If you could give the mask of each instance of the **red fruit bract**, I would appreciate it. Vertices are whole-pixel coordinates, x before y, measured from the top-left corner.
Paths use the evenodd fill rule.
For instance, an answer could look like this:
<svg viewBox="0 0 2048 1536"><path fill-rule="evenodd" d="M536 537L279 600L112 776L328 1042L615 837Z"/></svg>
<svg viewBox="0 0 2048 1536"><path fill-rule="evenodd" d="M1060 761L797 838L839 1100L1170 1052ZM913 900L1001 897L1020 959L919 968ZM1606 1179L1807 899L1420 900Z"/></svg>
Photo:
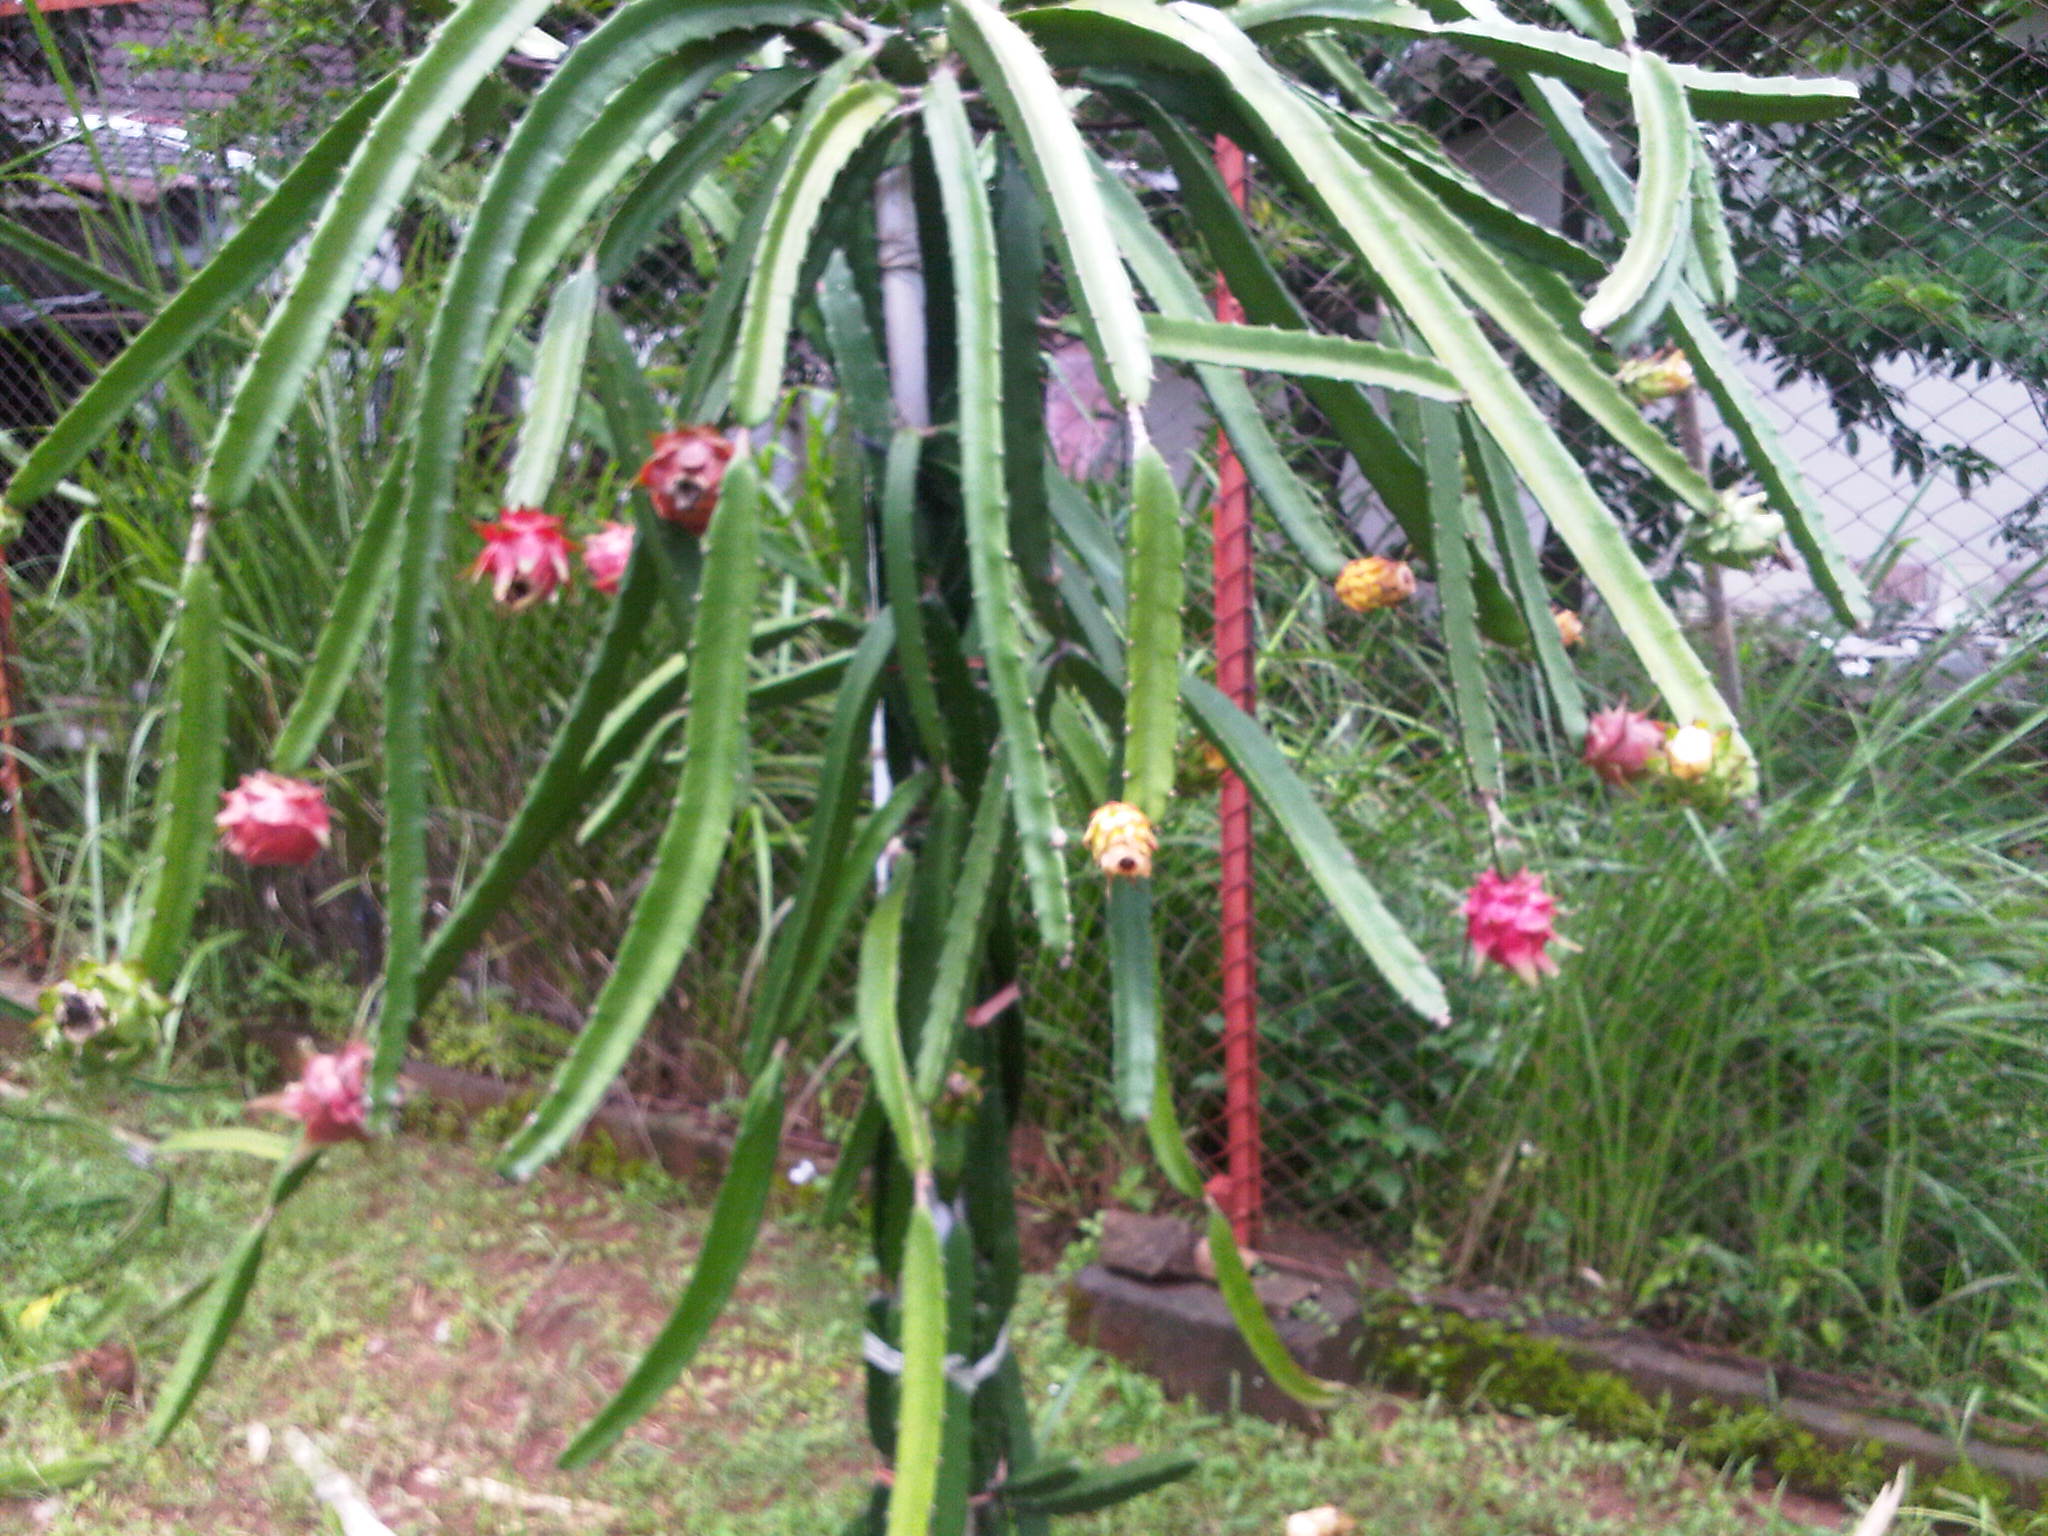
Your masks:
<svg viewBox="0 0 2048 1536"><path fill-rule="evenodd" d="M713 427L693 424L660 433L653 438L653 451L636 478L647 490L656 514L696 534L703 534L715 509L725 468L735 452L733 444Z"/></svg>
<svg viewBox="0 0 2048 1536"><path fill-rule="evenodd" d="M569 556L576 546L562 533L562 520L533 508L506 508L495 523L472 525L486 543L468 573L472 580L490 577L496 602L512 610L521 610L551 597L570 576Z"/></svg>
<svg viewBox="0 0 2048 1536"><path fill-rule="evenodd" d="M1508 967L1524 982L1534 983L1540 976L1557 972L1556 962L1547 952L1547 946L1558 938L1553 924L1556 903L1543 889L1543 877L1526 869L1505 879L1490 869L1482 873L1469 892L1462 908L1467 924L1467 935L1476 956Z"/></svg>
<svg viewBox="0 0 2048 1536"><path fill-rule="evenodd" d="M367 1112L366 1078L371 1052L366 1042L353 1041L337 1053L314 1055L307 1061L300 1079L286 1088L276 1101L276 1108L304 1122L306 1142L314 1146L366 1138L365 1123Z"/></svg>
<svg viewBox="0 0 2048 1536"><path fill-rule="evenodd" d="M631 525L610 520L583 541L582 561L595 589L608 595L616 594L634 546L635 531Z"/></svg>
<svg viewBox="0 0 2048 1536"><path fill-rule="evenodd" d="M228 851L251 866L293 866L306 864L329 844L330 818L321 786L266 771L245 775L234 788L222 793L222 808L215 819Z"/></svg>
<svg viewBox="0 0 2048 1536"><path fill-rule="evenodd" d="M1590 716L1581 760L1609 784L1621 786L1643 775L1664 745L1664 726L1643 713L1617 706Z"/></svg>

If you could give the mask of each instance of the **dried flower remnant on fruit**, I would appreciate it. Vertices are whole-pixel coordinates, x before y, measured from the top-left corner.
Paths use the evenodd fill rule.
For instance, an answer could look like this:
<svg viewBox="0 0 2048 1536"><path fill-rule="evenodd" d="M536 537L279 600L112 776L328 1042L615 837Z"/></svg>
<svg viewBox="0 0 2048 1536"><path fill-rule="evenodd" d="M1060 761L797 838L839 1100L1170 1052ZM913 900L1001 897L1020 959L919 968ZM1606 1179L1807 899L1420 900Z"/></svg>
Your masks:
<svg viewBox="0 0 2048 1536"><path fill-rule="evenodd" d="M1610 785L1623 786L1647 774L1665 745L1666 727L1643 712L1632 711L1624 705L1600 711L1590 716L1581 761Z"/></svg>
<svg viewBox="0 0 2048 1536"><path fill-rule="evenodd" d="M338 1052L309 1056L298 1080L276 1095L253 1101L253 1107L274 1110L301 1120L306 1143L315 1146L367 1139L367 1076L371 1052L367 1043L359 1040L345 1046Z"/></svg>
<svg viewBox="0 0 2048 1536"><path fill-rule="evenodd" d="M694 534L703 534L715 510L725 470L735 451L733 443L713 427L692 424L654 435L652 452L640 470L636 481L647 490L656 514Z"/></svg>
<svg viewBox="0 0 2048 1536"><path fill-rule="evenodd" d="M472 525L485 544L468 573L472 581L490 577L495 601L512 612L523 610L554 596L570 577L569 557L577 546L564 534L562 519L531 508L506 508L495 522Z"/></svg>
<svg viewBox="0 0 2048 1536"><path fill-rule="evenodd" d="M1151 876L1157 838L1149 818L1137 807L1124 802L1111 801L1097 808L1090 818L1084 837L1088 850L1103 873L1111 878L1145 879Z"/></svg>
<svg viewBox="0 0 2048 1536"><path fill-rule="evenodd" d="M1673 778L1683 782L1695 782L1706 777L1714 769L1718 745L1715 733L1704 723L1697 722L1671 732L1663 747L1666 765Z"/></svg>
<svg viewBox="0 0 2048 1536"><path fill-rule="evenodd" d="M53 989L55 996L49 1016L52 1029L70 1044L81 1045L104 1031L108 1025L108 1003L104 992L95 987L82 987L69 980L60 980Z"/></svg>
<svg viewBox="0 0 2048 1536"><path fill-rule="evenodd" d="M1552 614L1561 643L1568 648L1578 645L1582 641L1584 630L1583 622L1575 611L1568 609L1555 609Z"/></svg>
<svg viewBox="0 0 2048 1536"><path fill-rule="evenodd" d="M1339 600L1354 611L1363 613L1398 605L1414 595L1417 579L1407 562L1376 556L1367 556L1348 562L1336 579L1335 588Z"/></svg>
<svg viewBox="0 0 2048 1536"><path fill-rule="evenodd" d="M303 866L327 847L330 839L330 815L321 786L264 770L243 776L235 787L222 793L222 807L215 821L227 851L250 866Z"/></svg>
<svg viewBox="0 0 2048 1536"><path fill-rule="evenodd" d="M1634 401L1645 404L1677 396L1695 387L1695 375L1687 353L1673 346L1655 353L1626 360L1617 371L1616 381Z"/></svg>
<svg viewBox="0 0 2048 1536"><path fill-rule="evenodd" d="M66 1053L85 1064L134 1062L160 1043L162 1020L172 1005L130 962L82 959L74 963L64 977L39 994L36 1026L47 1049Z"/></svg>
<svg viewBox="0 0 2048 1536"><path fill-rule="evenodd" d="M612 596L617 593L635 544L635 529L629 524L609 520L583 541L582 560L593 587L601 593Z"/></svg>
<svg viewBox="0 0 2048 1536"><path fill-rule="evenodd" d="M1501 964L1527 984L1557 972L1557 966L1547 947L1558 940L1554 925L1555 902L1544 889L1543 877L1526 869L1508 878L1489 870L1483 872L1469 891L1461 909L1466 919L1468 939L1476 960Z"/></svg>

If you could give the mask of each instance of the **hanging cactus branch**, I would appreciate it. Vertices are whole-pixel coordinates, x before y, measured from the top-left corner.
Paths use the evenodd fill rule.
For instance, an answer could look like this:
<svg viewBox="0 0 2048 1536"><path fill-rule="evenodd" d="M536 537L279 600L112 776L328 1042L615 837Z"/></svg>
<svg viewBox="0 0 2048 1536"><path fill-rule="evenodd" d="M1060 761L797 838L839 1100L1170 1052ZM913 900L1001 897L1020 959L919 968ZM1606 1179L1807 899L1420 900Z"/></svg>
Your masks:
<svg viewBox="0 0 2048 1536"><path fill-rule="evenodd" d="M417 381L390 409L385 463L269 765L223 804L222 597L204 557L206 518L250 506L370 255L416 193L442 136L545 7L543 0L462 0L403 71L366 91L14 472L11 505L43 495L304 242L304 259L282 279L199 472L157 828L127 950L50 1004L79 1030L110 975L143 999L168 982L197 912L215 830L249 863L293 863L325 848L325 802L305 774L384 622L383 863L388 937L374 1029L277 1102L307 1128L257 1221L224 1262L150 1423L160 1440L190 1407L255 1285L276 1214L330 1145L384 1132L415 1022L531 868L575 829L596 838L662 790L668 818L615 959L573 1047L497 1166L527 1179L565 1148L611 1089L692 955L753 770L751 726L799 700L837 693L802 829L802 861L750 995L739 1133L689 1282L638 1367L563 1456L579 1467L614 1447L691 1361L735 1287L772 1189L789 1063L807 1050L829 957L859 931L858 1044L868 1094L831 1185L835 1210L866 1174L882 1291L865 1314L870 1421L888 1470L849 1529L881 1536L1035 1533L1186 1475L1180 1456L1093 1471L1040 1460L1009 1329L1020 1261L1007 1146L1027 1085L1030 994L1019 987L1019 924L1051 955L1102 944L1115 985L1103 1108L1145 1126L1166 1183L1203 1215L1221 1292L1270 1378L1311 1405L1334 1395L1289 1358L1175 1117L1151 916L1152 882L1190 858L1172 799L1183 714L1245 784L1385 988L1428 1021L1449 1017L1439 964L1401 925L1282 747L1200 674L1184 629L1185 475L1151 442L1145 407L1162 366L1190 366L1291 554L1369 624L1441 627L1458 730L1486 835L1510 793L1487 690L1501 656L1526 657L1589 768L1615 786L1651 777L1709 809L1754 787L1740 726L1545 403L1570 399L1686 511L1709 558L1749 560L1787 531L1824 592L1851 616L1863 597L1704 316L1734 277L1699 120L1800 121L1849 99L1841 82L1756 80L1668 62L1641 48L1622 0L1562 6L1586 34L1510 22L1487 3L1069 1L1008 14L987 0L835 13L797 0L626 0L569 50L520 107L477 195L416 346ZM610 609L517 812L431 933L429 723L452 529L514 625L587 581ZM1604 253L1531 223L1360 95L1347 110L1289 72L1295 38L1323 59L1425 37L1509 71L1601 207L1619 245ZM827 619L762 614L765 542L788 506L780 429L797 337L832 370L832 511L849 599ZM1371 340L1321 332L1207 158L1219 128L1358 270L1385 317ZM1525 492L1574 556L1679 728L1626 709L1588 716L1524 510ZM1265 422L1245 370L1290 376L1399 521L1406 548L1364 552ZM1108 405L1115 506L1105 509L1048 464L1038 322L1068 310ZM721 267L694 310L630 328L613 308L681 203L713 182L728 207ZM1474 953L1532 981L1570 962L1542 873L1486 871L1464 907ZM484 386L510 358L533 382L500 510L469 544L456 494ZM1719 494L1638 405L1698 376L1750 459L1760 496ZM1196 244L1180 247L1090 141L1102 102L1176 175ZM622 500L571 530L549 498L571 466L608 463ZM1641 170L1632 182L1582 109L1583 90L1632 115ZM815 630L835 648L800 671L757 676L756 651ZM1080 925L1068 882L1087 858L1107 883L1103 933ZM1616 379L1595 335L1680 346ZM1218 268L1250 323L1216 324L1202 294ZM684 366L656 377L641 364L652 344L678 345ZM1421 570L1440 601L1408 605Z"/></svg>

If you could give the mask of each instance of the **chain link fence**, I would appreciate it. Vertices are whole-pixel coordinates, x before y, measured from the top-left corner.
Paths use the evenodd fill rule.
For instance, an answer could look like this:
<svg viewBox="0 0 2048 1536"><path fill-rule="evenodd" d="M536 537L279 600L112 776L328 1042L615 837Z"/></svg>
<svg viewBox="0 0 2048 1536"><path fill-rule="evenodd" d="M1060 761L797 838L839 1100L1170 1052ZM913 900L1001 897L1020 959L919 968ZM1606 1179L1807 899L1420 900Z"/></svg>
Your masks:
<svg viewBox="0 0 2048 1536"><path fill-rule="evenodd" d="M2048 220L2040 195L2048 150L2048 12L2034 8L1820 6L1796 1L1762 6L1683 4L1645 8L1643 42L1681 61L1754 72L1838 71L1859 80L1864 97L1848 114L1798 127L1721 125L1712 131L1745 289L1724 322L1776 430L1800 464L1835 540L1871 583L1877 619L1865 634L1842 636L1790 564L1728 577L1749 679L1766 697L1789 660L1818 641L1834 654L1833 682L1865 681L1962 635L1941 664L1951 683L1986 672L2038 618L2048 474ZM1448 1156L1445 1106L1461 1092L1452 1041L1415 1041L1346 999L1358 983L1313 893L1282 852L1261 841L1259 892L1268 1197L1274 1215L1404 1243L1413 1235L1417 1171ZM1488 190L1538 221L1590 242L1612 238L1503 73L1449 46L1424 42L1358 61L1404 119L1429 130ZM1385 643L1284 588L1263 592L1262 692L1284 722L1306 709L1402 711L1385 698ZM1669 507L1592 429L1561 422L1658 569L1671 566ZM1371 335L1373 321L1339 255L1312 250L1287 273L1323 325ZM1400 537L1350 464L1306 435L1367 550L1394 552ZM1213 975L1175 984L1202 1042L1215 1036ZM1743 484L1732 441L1702 401L1716 483ZM1819 728L1843 739L1868 683L1827 692ZM1562 605L1580 596L1569 561L1553 540L1544 551ZM1356 851L1374 868L1388 852L1361 834ZM1322 782L1345 785L1350 767L1324 760ZM1282 420L1303 418L1300 403L1276 388ZM1193 1080L1198 1092L1220 1088L1213 1071Z"/></svg>
<svg viewBox="0 0 2048 1536"><path fill-rule="evenodd" d="M1263 530L1260 567L1261 713L1454 990L1454 1024L1434 1029L1387 1000L1266 819L1256 824L1260 1039L1268 1223L1465 1277L1584 1285L1711 1335L1891 1365L1925 1345L1915 1319L1961 1295L1938 1325L1976 1341L1941 1356L1946 1371L2040 1288L2039 1135L1997 1096L1998 1078L2034 1069L2025 1051L1916 1035L1900 1008L1925 1000L1927 979L1849 941L1854 916L1784 906L1785 931L1835 943L1900 1003L1815 982L1772 990L1706 952L1716 943L1767 944L1782 885L1823 879L1831 857L1755 871L1705 903L1714 857L1682 816L1602 798L1565 778L1544 708L1507 658L1492 659L1514 771L1503 847L1460 779L1427 608L1366 620L1341 610ZM1996 664L2033 608L2033 562L2048 546L2048 23L2041 8L1673 2L1645 12L1647 45L1695 62L1754 71L1844 70L1865 87L1853 112L1815 125L1714 130L1746 292L1724 323L1846 552L1873 580L1880 620L1865 637L1839 637L1789 568L1730 582L1762 736L1789 741L1792 718L1849 752L1860 683L1960 632L1942 665L1966 675ZM0 184L0 212L58 244L114 262L92 230L132 220L124 277L171 281L228 218L242 150L192 148L207 81L182 104L122 70L102 70L104 135L97 160L74 136L68 108L6 88L16 167ZM614 952L664 809L659 790L604 816L535 874L453 990L441 1031L459 1061L540 1071L577 1026ZM730 1093L738 1026L797 860L829 701L757 723L754 781L732 860L691 961L633 1074L651 1099L704 1103ZM590 597L508 622L462 591L451 598L435 767L441 891L457 891L510 815L597 621ZM1142 1195L1143 1145L1107 1103L1109 1012L1097 886L1081 879L1074 956L1033 955L1024 981L1038 1049L1028 1186L1080 1206ZM377 919L359 872L375 864L368 716L332 752L344 827L334 851L309 873L222 892L216 917L265 938L271 1001L311 1018L320 975L346 995L374 970ZM1579 239L1607 236L1503 75L1426 42L1354 60L1377 89L1504 200ZM1182 1112L1208 1155L1221 1152L1215 770L1191 745L1161 852L1156 908ZM17 248L0 248L0 431L29 440L134 322L135 312ZM1495 855L1581 875L1562 926L1586 948L1583 982L1536 998L1460 972L1462 887ZM685 219L620 297L655 313L703 290L715 268L713 211ZM1302 404L1270 380L1262 386L1368 550L1392 554L1388 526ZM1154 437L1181 452L1192 514L1205 507L1210 431L1189 389L1162 387ZM1322 324L1366 329L1360 289L1333 253L1304 250L1287 272ZM1670 547L1669 510L1589 435L1578 446L1651 555ZM1869 875L1888 900L1946 913L1941 857L1920 846ZM1943 1134L1946 1158L2011 1170L2013 1210L1904 1147ZM75 508L34 507L15 562L25 582L60 548ZM28 711L62 715L64 650L38 658L27 639ZM1587 673L1613 697L1630 681L1591 611ZM25 78L17 9L0 4L0 81ZM851 1011L851 950L836 958L818 1012L839 1021ZM1087 418L1087 385L1055 358L1052 411ZM776 596L791 612L829 597L830 578L788 577ZM829 1134L849 1108L828 1067L813 1112ZM189 26L188 6L140 0L122 18ZM581 517L621 488L596 474L573 487ZM1854 1324L1898 1347L1857 1353L1833 1332ZM106 36L79 22L68 46L104 63ZM1578 600L1568 560L1546 549L1561 603ZM2001 1233L1995 1259L1960 1230L1974 1220ZM1063 438L1076 469L1114 446ZM1955 959L1957 972L2007 961L1990 945ZM1741 474L1710 417L1718 479ZM77 805L46 793L34 803L53 825ZM1677 957L1640 935L1679 922ZM75 778L78 759L55 753L33 767ZM1789 752L1818 776L1834 758L1802 746ZM766 664L795 666L817 653L796 642ZM1197 539L1189 588L1206 591L1206 552ZM1787 839L1819 822L1773 823Z"/></svg>

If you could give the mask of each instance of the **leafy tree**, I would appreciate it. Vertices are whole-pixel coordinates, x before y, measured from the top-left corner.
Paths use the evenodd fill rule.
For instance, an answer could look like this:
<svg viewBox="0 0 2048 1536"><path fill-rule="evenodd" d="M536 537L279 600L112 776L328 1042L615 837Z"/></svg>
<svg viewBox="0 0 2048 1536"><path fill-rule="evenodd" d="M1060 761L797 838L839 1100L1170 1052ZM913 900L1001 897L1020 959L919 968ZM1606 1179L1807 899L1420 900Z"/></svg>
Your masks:
<svg viewBox="0 0 2048 1536"><path fill-rule="evenodd" d="M2026 387L2048 427L2048 161L2048 46L2031 3L1817 6L1805 1L1769 6L1665 5L1647 25L1659 47L1734 68L1814 68L1852 72L1864 81L1860 99L1821 131L1791 142L1780 132L1751 124L1722 130L1718 151L1731 172L1728 202L1732 235L1749 281L1732 309L1748 348L1778 365L1781 383L1804 378L1825 390L1853 452L1859 428L1881 432L1892 448L1894 469L1917 478L1946 463L1964 489L1994 467L1966 445L1937 443L1901 413L1905 393L1881 371L1896 361L1953 377L2009 377Z"/></svg>
<svg viewBox="0 0 2048 1536"><path fill-rule="evenodd" d="M1863 603L1708 325L1694 284L1725 297L1734 281L1698 119L1803 120L1841 105L1846 88L1674 66L1636 44L1621 0L1567 6L1589 37L1515 23L1479 0L1422 11L1339 0L1272 0L1242 8L1088 0L1007 15L985 0L839 11L808 0L628 0L579 41L519 111L477 194L390 430L388 468L337 583L334 615L268 765L223 812L231 852L268 860L325 835L317 800L296 783L384 618L385 968L372 1040L328 1059L285 1097L309 1131L205 1301L151 1423L168 1435L199 1390L251 1287L274 1219L329 1148L386 1108L421 1011L518 882L686 699L685 748L664 833L612 973L569 1057L499 1166L526 1178L563 1148L595 1109L681 965L725 855L754 716L783 695L749 685L762 523L784 511L766 471L797 330L837 379L845 475L835 490L861 595L830 627L851 641L808 680L838 689L799 876L751 1005L747 1106L698 1265L666 1329L565 1459L602 1455L687 1364L736 1281L772 1184L786 1061L809 1047L824 959L861 923L858 1022L869 1097L842 1161L870 1178L874 1255L891 1288L868 1306L869 1422L892 1471L850 1530L1030 1533L1179 1475L1181 1459L1092 1470L1041 1462L1006 1326L1020 1276L1006 1143L1026 1084L1030 1003L1012 992L1026 927L1054 953L1080 942L1067 883L1078 810L1103 879L1115 1007L1106 1110L1145 1125L1167 1181L1204 1207L1221 1289L1272 1380L1312 1402L1328 1394L1284 1354L1180 1134L1161 1065L1149 885L1184 713L1245 780L1389 993L1426 1020L1445 1014L1443 987L1279 748L1189 665L1182 634L1183 503L1142 415L1157 361L1190 363L1293 553L1360 609L1400 600L1414 581L1396 562L1353 555L1315 490L1294 477L1245 386L1245 368L1296 376L1436 578L1476 816L1493 821L1508 790L1480 664L1488 640L1529 661L1570 737L1588 718L1522 520L1526 490L1572 549L1679 722L1668 775L1708 806L1754 791L1754 766L1732 715L1531 387L1568 398L1701 520L1725 517L1721 496L1640 413L1603 366L1594 333L1670 324L1749 447L1823 588L1852 620ZM546 0L472 0L451 13L400 75L368 90L17 469L9 499L41 496L304 241L193 480L174 720L153 856L121 962L138 998L175 969L211 859L227 669L210 526L245 509L376 243L435 149ZM545 295L520 448L483 563L508 607L528 606L566 577L567 551L536 506L587 419L606 453L649 485L610 621L503 842L429 935L425 730L456 477L480 394ZM1626 238L1613 262L1496 204L1366 91L1340 106L1284 63L1322 34L1363 31L1455 46L1510 70ZM609 303L693 185L745 146L765 172L731 189L741 214L672 386L658 395ZM1208 135L1232 136L1355 263L1388 318L1373 341L1314 330L1211 165ZM1124 505L1108 516L1047 464L1038 329L1065 305L1126 428ZM1468 908L1475 945L1532 980L1552 966L1540 878L1484 870ZM1171 244L1097 148L1134 132L1174 171L1199 251ZM1641 171L1632 184L1587 116L1579 92L1629 104L1640 121ZM1190 257L1225 273L1253 323L1214 323ZM91 1056L93 987L75 983L53 1041ZM685 638L669 656L640 654L657 604Z"/></svg>
<svg viewBox="0 0 2048 1536"><path fill-rule="evenodd" d="M1772 123L1720 123L1709 133L1743 285L1718 317L1743 350L1774 365L1781 386L1803 381L1823 390L1852 452L1862 431L1878 431L1891 447L1894 470L1917 478L1944 466L1963 490L1996 468L1969 444L1939 442L1907 414L1897 364L1919 372L2019 382L2048 424L2048 226L2040 210L2048 190L2048 44L2034 0L1967 6L1933 3L1824 5L1808 0L1736 5L1717 0L1669 0L1643 9L1643 41L1672 57L1732 70L1851 73L1864 83L1859 98L1817 131L1796 133ZM1524 109L1510 71L1449 48L1388 50L1368 40L1355 55L1412 119L1447 139ZM1610 503L1624 508L1645 557L1665 553L1687 528L1659 488L1566 407L1566 432ZM1570 177L1564 228L1582 239L1602 222L1597 199ZM1507 9L1527 21L1573 9L1547 0L1518 0ZM1545 555L1563 581L1575 572L1568 551L1554 545Z"/></svg>

